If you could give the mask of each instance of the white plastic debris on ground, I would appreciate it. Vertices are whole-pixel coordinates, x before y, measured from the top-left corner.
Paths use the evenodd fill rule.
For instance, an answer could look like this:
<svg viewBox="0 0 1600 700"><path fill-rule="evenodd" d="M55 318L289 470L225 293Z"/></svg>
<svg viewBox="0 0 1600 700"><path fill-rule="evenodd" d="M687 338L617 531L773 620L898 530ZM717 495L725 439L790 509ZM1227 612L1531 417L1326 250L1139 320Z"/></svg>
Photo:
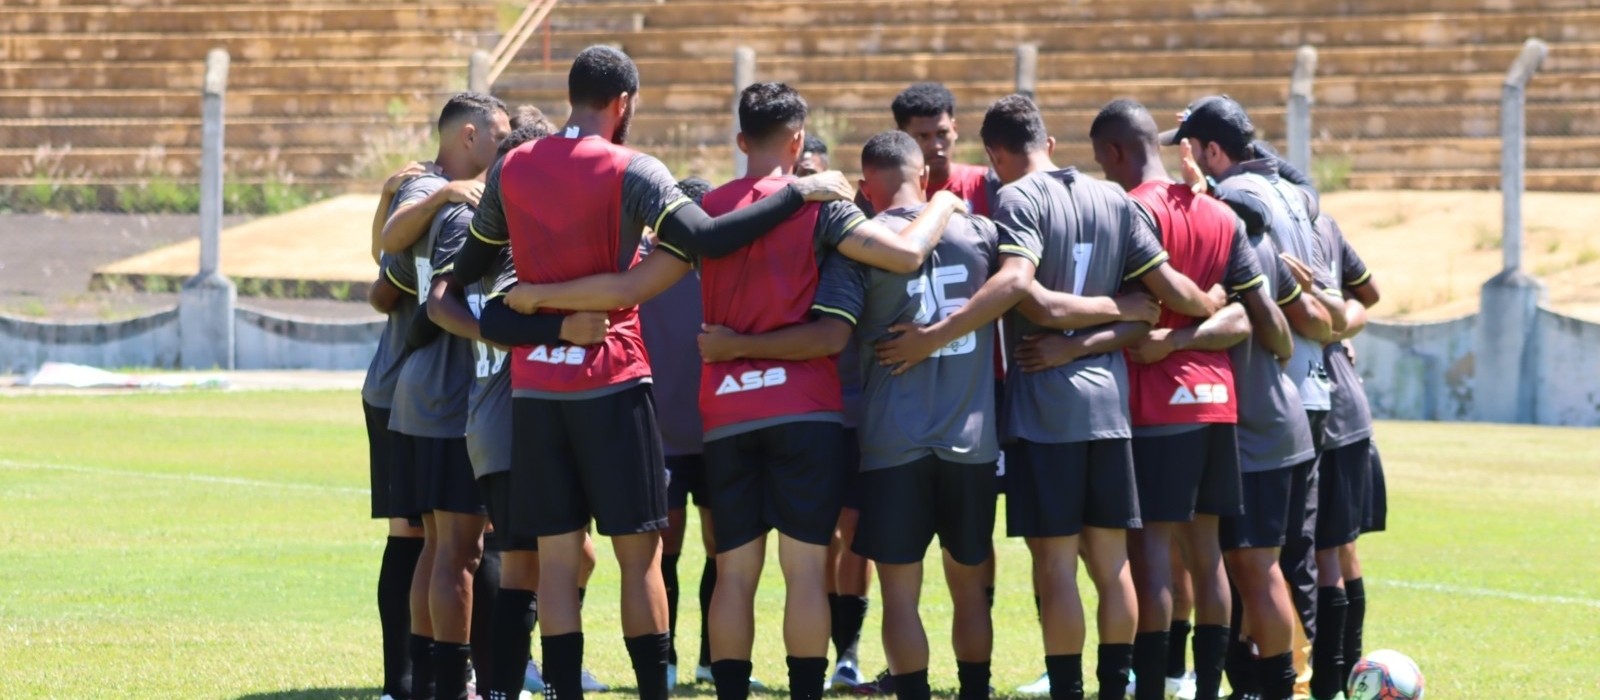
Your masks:
<svg viewBox="0 0 1600 700"><path fill-rule="evenodd" d="M229 385L226 378L216 375L182 374L159 374L143 375L118 373L79 364L46 362L35 371L17 381L16 386L34 388L103 389L165 389L188 388L225 388Z"/></svg>

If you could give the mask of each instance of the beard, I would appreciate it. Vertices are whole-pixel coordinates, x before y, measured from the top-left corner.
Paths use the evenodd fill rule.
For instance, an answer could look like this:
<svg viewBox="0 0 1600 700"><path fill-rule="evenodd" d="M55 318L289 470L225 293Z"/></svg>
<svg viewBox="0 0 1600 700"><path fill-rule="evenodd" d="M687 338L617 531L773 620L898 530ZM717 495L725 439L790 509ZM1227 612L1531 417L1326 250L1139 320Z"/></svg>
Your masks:
<svg viewBox="0 0 1600 700"><path fill-rule="evenodd" d="M611 140L615 144L620 145L625 144L631 127L631 123L634 113L634 109L633 102L630 100L628 107L622 118L618 124L615 130Z"/></svg>

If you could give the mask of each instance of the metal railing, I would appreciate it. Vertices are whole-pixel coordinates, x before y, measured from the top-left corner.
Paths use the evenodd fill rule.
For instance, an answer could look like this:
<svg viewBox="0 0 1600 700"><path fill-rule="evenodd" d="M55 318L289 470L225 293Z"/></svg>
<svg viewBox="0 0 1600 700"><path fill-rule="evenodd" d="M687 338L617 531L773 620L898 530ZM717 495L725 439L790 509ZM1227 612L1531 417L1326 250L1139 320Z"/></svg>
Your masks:
<svg viewBox="0 0 1600 700"><path fill-rule="evenodd" d="M543 24L546 29L545 63L549 64L549 28L546 20L556 5L558 0L532 0L490 54L490 63L485 82L487 86L492 86L494 82L509 66L512 61L526 43Z"/></svg>

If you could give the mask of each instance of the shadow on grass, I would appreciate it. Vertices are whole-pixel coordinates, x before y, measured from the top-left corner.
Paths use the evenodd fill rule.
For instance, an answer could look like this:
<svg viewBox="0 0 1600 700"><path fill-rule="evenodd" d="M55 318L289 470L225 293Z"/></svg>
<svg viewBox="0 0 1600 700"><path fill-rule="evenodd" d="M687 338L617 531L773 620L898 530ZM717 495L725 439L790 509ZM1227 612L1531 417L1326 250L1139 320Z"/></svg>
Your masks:
<svg viewBox="0 0 1600 700"><path fill-rule="evenodd" d="M367 700L378 697L381 693L381 687L368 687L322 688L310 688L254 693L239 696L236 700Z"/></svg>

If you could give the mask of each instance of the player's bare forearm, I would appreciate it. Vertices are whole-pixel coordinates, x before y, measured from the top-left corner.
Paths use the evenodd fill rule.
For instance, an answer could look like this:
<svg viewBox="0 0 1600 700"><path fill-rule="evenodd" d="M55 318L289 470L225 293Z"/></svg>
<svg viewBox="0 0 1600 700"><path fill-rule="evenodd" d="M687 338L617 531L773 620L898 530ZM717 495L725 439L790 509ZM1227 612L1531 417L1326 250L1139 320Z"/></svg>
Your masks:
<svg viewBox="0 0 1600 700"><path fill-rule="evenodd" d="M1219 351L1228 349L1248 339L1252 331L1251 323L1245 310L1241 304L1230 304L1197 326L1190 326L1173 332L1173 337L1176 348L1209 351Z"/></svg>
<svg viewBox="0 0 1600 700"><path fill-rule="evenodd" d="M1071 339L1076 342L1080 342L1082 350L1078 357L1086 357L1119 351L1132 345L1144 338L1150 330L1150 325L1141 321L1119 321L1106 327L1083 334L1074 335Z"/></svg>
<svg viewBox="0 0 1600 700"><path fill-rule="evenodd" d="M886 227L873 221L865 221L852 230L838 246L838 251L851 259L887 271L904 274L917 271L928 255L939 242L952 214L961 206L961 202L953 196L936 198L910 224L897 234Z"/></svg>
<svg viewBox="0 0 1600 700"><path fill-rule="evenodd" d="M1329 319L1331 333L1337 335L1343 332L1348 324L1345 301L1337 294L1321 288L1311 288L1313 298L1323 307Z"/></svg>
<svg viewBox="0 0 1600 700"><path fill-rule="evenodd" d="M1345 328L1338 333L1336 340L1341 341L1352 338L1361 333L1367 325L1368 317L1366 306L1360 301L1356 299L1346 299L1345 304L1345 313L1347 321Z"/></svg>
<svg viewBox="0 0 1600 700"><path fill-rule="evenodd" d="M1122 319L1122 313L1113 297L1087 297L1049 290L1035 280L1017 305L1017 309L1029 320L1041 326L1062 330L1077 330L1111 323Z"/></svg>
<svg viewBox="0 0 1600 700"><path fill-rule="evenodd" d="M387 314L392 311L404 293L381 274L369 287L368 294L368 301L370 306L379 313Z"/></svg>
<svg viewBox="0 0 1600 700"><path fill-rule="evenodd" d="M999 271L984 284L964 306L929 328L939 343L934 347L943 346L994 321L1015 306L1028 292L1029 287L1034 283L1036 267L1024 258L1008 256Z"/></svg>
<svg viewBox="0 0 1600 700"><path fill-rule="evenodd" d="M1360 302L1366 309L1370 309L1380 301L1381 296L1376 281L1369 276L1365 282L1353 287L1346 287L1347 297Z"/></svg>
<svg viewBox="0 0 1600 700"><path fill-rule="evenodd" d="M443 330L453 335L475 341L481 340L478 320L471 312L461 295L461 291L453 277L446 275L434 280L426 305L428 317Z"/></svg>
<svg viewBox="0 0 1600 700"><path fill-rule="evenodd" d="M1303 293L1284 307L1284 313L1295 333L1301 336L1323 344L1331 343L1334 336L1330 319L1324 306L1308 294Z"/></svg>
<svg viewBox="0 0 1600 700"><path fill-rule="evenodd" d="M1139 279L1164 306L1178 313L1195 318L1206 318L1220 310L1226 301L1219 295L1213 295L1202 289L1187 277L1168 264L1161 263Z"/></svg>
<svg viewBox="0 0 1600 700"><path fill-rule="evenodd" d="M849 341L852 330L851 326L837 319L824 317L807 323L793 325L766 333L754 334L738 334L719 326L708 326L699 339L703 357L708 362L724 361L742 358L799 361L832 356L841 352Z"/></svg>
<svg viewBox="0 0 1600 700"><path fill-rule="evenodd" d="M606 311L634 307L665 291L691 270L690 264L668 254L652 254L626 272L595 275L565 282L548 284L519 284L507 294L507 305L521 313L530 314L541 308L575 311Z"/></svg>
<svg viewBox="0 0 1600 700"><path fill-rule="evenodd" d="M1281 309L1271 298L1265 286L1259 286L1241 293L1241 300L1252 329L1252 334L1256 342L1270 353L1281 360L1289 358L1293 352L1293 339L1288 321Z"/></svg>
<svg viewBox="0 0 1600 700"><path fill-rule="evenodd" d="M391 254L398 254L404 252L426 233L439 209L449 199L444 190L439 190L417 203L400 208L387 217L380 233L380 241L382 250Z"/></svg>
<svg viewBox="0 0 1600 700"><path fill-rule="evenodd" d="M392 192L384 191L375 210L371 227L371 254L375 263L381 264L381 256L383 252L382 237L384 227L387 221L387 213L392 205L393 197Z"/></svg>

